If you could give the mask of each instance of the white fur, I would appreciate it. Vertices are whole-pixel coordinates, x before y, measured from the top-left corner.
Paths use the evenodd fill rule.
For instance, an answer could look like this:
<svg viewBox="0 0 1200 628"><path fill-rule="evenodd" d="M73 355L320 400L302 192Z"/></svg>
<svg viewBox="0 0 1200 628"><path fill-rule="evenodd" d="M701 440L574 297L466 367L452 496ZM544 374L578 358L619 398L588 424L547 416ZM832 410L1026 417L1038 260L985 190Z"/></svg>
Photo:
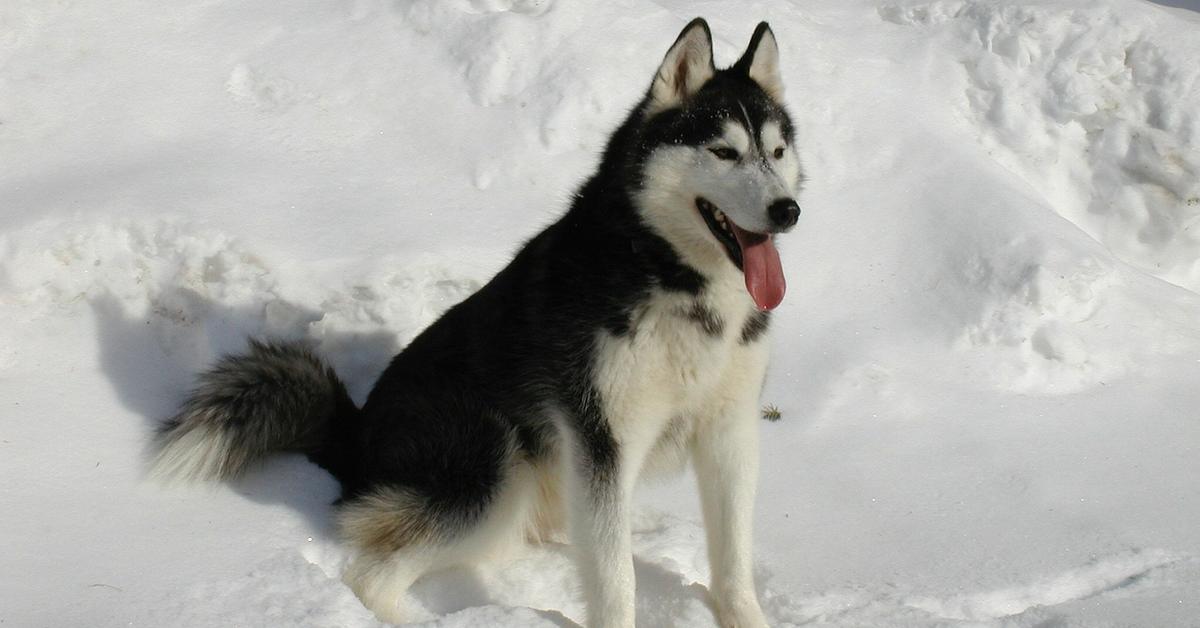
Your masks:
<svg viewBox="0 0 1200 628"><path fill-rule="evenodd" d="M763 628L767 625L757 601L753 578L752 545L752 527L758 469L758 400L766 365L766 342L760 342L732 355L722 387L723 397L714 401L709 413L696 432L691 449L704 513L707 544L712 576L710 591L715 602L719 622L722 627Z"/></svg>
<svg viewBox="0 0 1200 628"><path fill-rule="evenodd" d="M793 197L799 192L799 188L803 181L803 174L798 154L793 146L788 145L783 135L780 125L774 121L767 121L762 126L759 133L759 141L771 172L781 180L783 185ZM782 159L777 159L773 156L776 148L784 148Z"/></svg>
<svg viewBox="0 0 1200 628"><path fill-rule="evenodd" d="M406 592L417 579L427 573L456 566L509 557L524 545L526 530L534 520L539 508L538 499L541 480L539 471L526 461L517 461L505 475L505 483L482 521L473 526L462 535L447 542L415 543L384 555L360 554L354 557L342 577L363 603L382 621L399 624L412 619L405 611Z"/></svg>
<svg viewBox="0 0 1200 628"><path fill-rule="evenodd" d="M683 33L665 56L652 84L650 105L648 110L651 114L678 106L697 91L715 74L711 37L705 25L695 24Z"/></svg>
<svg viewBox="0 0 1200 628"><path fill-rule="evenodd" d="M677 453L663 449L683 444L695 458L701 478L718 610L729 620L722 625L765 626L755 599L751 569L750 525L757 469L757 402L767 358L766 343L739 344L740 330L754 308L739 274L726 259L721 262L734 272L720 272L710 283L700 301L724 322L724 331L718 339L710 336L685 315L696 299L674 293L658 293L635 317L633 333L618 337L602 332L597 339L598 358L593 378L603 402L610 429L620 446L620 493L599 506L586 503L586 490L574 491L574 535L589 596L589 626L632 626L634 591L628 515L631 490L649 455L669 457ZM668 428L676 434L664 440Z"/></svg>
<svg viewBox="0 0 1200 628"><path fill-rule="evenodd" d="M765 91L775 99L782 101L784 93L784 89L779 66L779 52L777 43L772 31L768 28L756 47L748 73Z"/></svg>
<svg viewBox="0 0 1200 628"><path fill-rule="evenodd" d="M372 611L380 621L392 624L400 624L412 620L405 608L406 591L421 576L439 567L437 559L438 547L427 545L414 545L382 557L368 556L358 556L353 559L343 574L342 579L359 598L363 605Z"/></svg>
<svg viewBox="0 0 1200 628"><path fill-rule="evenodd" d="M159 450L151 462L149 476L155 480L166 484L185 483L222 478L226 460L231 450L230 435L220 428L198 425L186 431Z"/></svg>
<svg viewBox="0 0 1200 628"><path fill-rule="evenodd" d="M746 126L732 120L729 120L724 124L721 139L716 143L732 148L741 155L747 155L754 147L751 141L751 137Z"/></svg>
<svg viewBox="0 0 1200 628"><path fill-rule="evenodd" d="M646 184L638 195L644 219L670 242L686 263L696 268L736 271L727 261L724 249L711 233L695 207L696 197L703 197L715 205L742 229L763 233L771 230L767 209L776 200L795 197L802 177L798 159L793 148L785 147L783 159L775 160L772 154L766 161L755 159L745 163L720 160L704 147L668 146L656 150L648 159L646 165ZM781 137L778 144L769 144L772 153L775 146L783 146ZM734 142L721 138L723 146Z"/></svg>

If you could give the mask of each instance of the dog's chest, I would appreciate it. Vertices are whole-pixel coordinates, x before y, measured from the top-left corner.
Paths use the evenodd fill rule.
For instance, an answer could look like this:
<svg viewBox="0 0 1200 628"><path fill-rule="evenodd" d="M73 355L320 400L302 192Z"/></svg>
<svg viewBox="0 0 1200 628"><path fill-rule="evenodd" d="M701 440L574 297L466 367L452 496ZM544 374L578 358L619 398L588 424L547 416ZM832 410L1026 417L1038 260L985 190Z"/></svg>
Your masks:
<svg viewBox="0 0 1200 628"><path fill-rule="evenodd" d="M744 330L752 326L756 316L746 296L736 293L695 297L673 293L660 293L647 300L632 315L628 332L619 336L604 334L599 340L595 366L596 384L607 406L617 414L659 415L670 418L713 403L714 399L727 398L736 392L729 387L747 385L736 371L745 368L747 362L766 358L755 340L747 341Z"/></svg>

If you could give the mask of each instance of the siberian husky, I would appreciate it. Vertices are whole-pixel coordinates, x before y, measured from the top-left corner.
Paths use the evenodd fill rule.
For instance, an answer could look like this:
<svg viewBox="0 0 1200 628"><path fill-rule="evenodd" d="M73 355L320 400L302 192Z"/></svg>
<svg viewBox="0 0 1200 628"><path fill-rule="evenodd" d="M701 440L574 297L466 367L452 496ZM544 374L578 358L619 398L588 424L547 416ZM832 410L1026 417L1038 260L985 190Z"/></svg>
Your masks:
<svg viewBox="0 0 1200 628"><path fill-rule="evenodd" d="M582 185L563 217L527 242L511 262L480 290L451 309L391 361L360 410L334 372L301 344L252 341L247 354L225 357L204 375L184 406L158 432L153 471L160 476L194 479L235 478L272 451L301 451L339 480L344 494L336 506L338 528L354 554L343 579L381 620L401 622L406 589L424 573L481 558L529 539L569 531L585 590L588 627L629 627L636 618L630 530L631 492L641 472L691 462L698 476L712 576L710 591L720 626L765 627L752 576L752 518L758 462L758 400L767 363L769 313L784 297L785 281L774 238L794 227L801 211L795 199L802 179L792 124L784 107L777 41L766 23L759 24L741 58L728 69L715 68L709 26L698 18L684 28L653 77L649 90L611 137L594 175Z"/></svg>

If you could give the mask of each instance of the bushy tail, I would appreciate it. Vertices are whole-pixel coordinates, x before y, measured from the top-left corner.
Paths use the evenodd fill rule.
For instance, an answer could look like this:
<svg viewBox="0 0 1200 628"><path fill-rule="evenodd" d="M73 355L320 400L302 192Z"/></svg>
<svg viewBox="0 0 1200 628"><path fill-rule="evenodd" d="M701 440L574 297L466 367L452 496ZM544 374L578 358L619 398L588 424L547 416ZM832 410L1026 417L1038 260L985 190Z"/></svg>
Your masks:
<svg viewBox="0 0 1200 628"><path fill-rule="evenodd" d="M274 451L295 451L304 453L339 477L338 461L343 460L340 450L358 411L334 371L300 343L268 343L251 340L249 353L225 357L203 375L180 411L158 430L151 475L168 480L230 479L240 475L255 462Z"/></svg>

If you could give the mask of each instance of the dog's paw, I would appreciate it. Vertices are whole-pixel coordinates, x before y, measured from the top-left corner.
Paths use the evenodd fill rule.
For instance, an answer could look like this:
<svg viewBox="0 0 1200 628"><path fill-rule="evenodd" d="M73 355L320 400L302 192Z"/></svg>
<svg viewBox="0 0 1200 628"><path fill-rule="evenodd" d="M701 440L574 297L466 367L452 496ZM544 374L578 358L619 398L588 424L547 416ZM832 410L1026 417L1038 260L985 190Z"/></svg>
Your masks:
<svg viewBox="0 0 1200 628"><path fill-rule="evenodd" d="M768 628L768 624L759 604L753 593L725 596L715 602L718 623L721 628Z"/></svg>

